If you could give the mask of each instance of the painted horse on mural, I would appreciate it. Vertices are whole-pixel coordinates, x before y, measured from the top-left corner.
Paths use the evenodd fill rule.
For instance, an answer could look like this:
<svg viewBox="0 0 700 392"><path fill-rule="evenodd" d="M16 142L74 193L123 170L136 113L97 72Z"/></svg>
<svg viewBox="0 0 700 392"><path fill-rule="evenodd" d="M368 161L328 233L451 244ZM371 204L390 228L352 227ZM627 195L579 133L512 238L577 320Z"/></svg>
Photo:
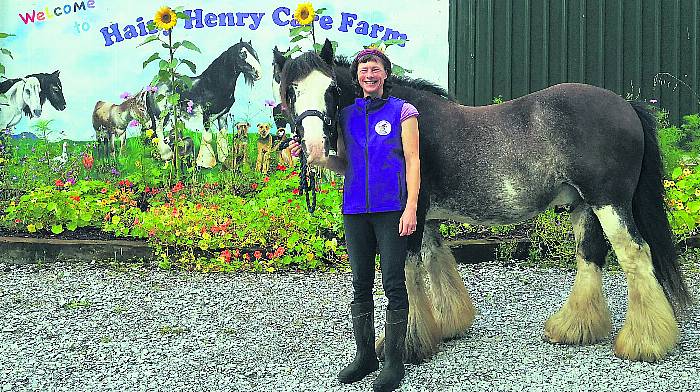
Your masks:
<svg viewBox="0 0 700 392"><path fill-rule="evenodd" d="M36 77L30 77L26 78L16 79L15 83L11 85L9 89L4 92L4 99L0 100L0 130L13 128L21 119L23 115L29 118L40 117L42 112L40 100L40 83Z"/></svg>
<svg viewBox="0 0 700 392"><path fill-rule="evenodd" d="M35 77L40 82L40 90L39 92L40 104L42 108L47 99L56 110L61 111L66 108L66 103L62 89L62 84L59 77L60 71L57 70L52 73L38 73L25 76L25 78ZM20 78L13 78L0 82L0 94L6 93ZM26 116L30 114L25 111Z"/></svg>
<svg viewBox="0 0 700 392"><path fill-rule="evenodd" d="M98 101L95 105L92 115L92 123L96 134L97 146L97 151L96 156L104 158L116 155L115 139L120 138L120 154L124 153L126 142L126 130L132 120L138 120L143 121L149 118L146 102L149 92L147 91L140 91L139 93L125 99L122 103L118 104L102 101ZM151 122L151 127L155 127L155 118L150 116Z"/></svg>
<svg viewBox="0 0 700 392"><path fill-rule="evenodd" d="M254 49L250 41L246 42L242 40L230 47L220 55L199 75L192 78L193 83L191 88L185 91L180 91L180 113L187 113L186 109L189 101L193 102L193 112L186 121L191 129L199 128L201 124L203 130L210 131L211 124L216 120L219 129L227 129L226 119L227 115L235 101L235 88L238 77L242 74L247 84L251 86L262 77L262 72L257 53ZM164 109L165 99L157 103L153 94L149 94L148 105L149 113L158 119ZM159 122L156 131L161 132L168 120L168 116L163 120ZM163 85L158 85L159 91L167 88ZM197 122L191 122L194 118Z"/></svg>
<svg viewBox="0 0 700 392"><path fill-rule="evenodd" d="M677 345L679 328L675 315L692 301L681 274L664 204L660 154L655 129L655 118L643 104L630 103L610 91L584 84L559 84L502 104L483 107L464 107L448 97L444 90L426 81L391 77L392 95L411 102L420 112L421 185L418 204L418 230L408 238L406 276L410 307L408 332L405 340L407 361L420 362L436 352L440 340L461 336L471 325L476 313L450 250L444 245L438 229L441 218L477 224L508 224L527 220L554 205L569 204L577 247L577 275L567 301L545 322L544 337L551 342L570 344L592 344L606 339L611 334L611 316L602 288L602 272L608 247L605 237L609 240L627 279L628 305L624 325L613 343L616 356L639 361L658 361ZM280 96L294 116L309 163L322 164L326 157L337 110L352 103L355 96L347 59L335 58L328 40L319 55L311 51L293 59L275 56L281 70ZM343 143L338 139L338 154L343 157ZM383 352L380 338L377 354Z"/></svg>

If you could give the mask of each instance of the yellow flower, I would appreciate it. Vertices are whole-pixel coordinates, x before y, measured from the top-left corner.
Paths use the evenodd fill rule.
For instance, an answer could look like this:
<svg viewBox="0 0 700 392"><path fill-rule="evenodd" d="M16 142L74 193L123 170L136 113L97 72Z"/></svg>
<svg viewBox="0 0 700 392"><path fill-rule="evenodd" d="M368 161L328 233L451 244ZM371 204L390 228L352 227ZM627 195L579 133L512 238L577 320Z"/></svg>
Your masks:
<svg viewBox="0 0 700 392"><path fill-rule="evenodd" d="M294 14L294 19L301 25L307 25L312 23L314 19L315 12L311 3L300 3L297 8Z"/></svg>
<svg viewBox="0 0 700 392"><path fill-rule="evenodd" d="M685 168L683 171L683 176L689 176L692 172L689 168Z"/></svg>
<svg viewBox="0 0 700 392"><path fill-rule="evenodd" d="M149 138L151 138L153 135L154 131L151 129L147 129L145 132L146 136Z"/></svg>
<svg viewBox="0 0 700 392"><path fill-rule="evenodd" d="M135 165L137 168L141 168L142 165L140 160L138 161L137 162L136 160Z"/></svg>
<svg viewBox="0 0 700 392"><path fill-rule="evenodd" d="M4 158L0 158L0 164L2 164L6 161L5 160Z"/></svg>
<svg viewBox="0 0 700 392"><path fill-rule="evenodd" d="M31 233L33 233L37 231L36 226L34 224L31 224L27 225L27 230Z"/></svg>
<svg viewBox="0 0 700 392"><path fill-rule="evenodd" d="M155 15L154 20L156 27L162 30L170 30L176 25L177 21L177 17L175 13L168 7L164 6L157 11Z"/></svg>
<svg viewBox="0 0 700 392"><path fill-rule="evenodd" d="M695 195L696 197L700 197L700 189L696 189L695 191Z"/></svg>
<svg viewBox="0 0 700 392"><path fill-rule="evenodd" d="M160 140L158 139L160 138L153 138L152 141L153 144L156 145L158 144Z"/></svg>

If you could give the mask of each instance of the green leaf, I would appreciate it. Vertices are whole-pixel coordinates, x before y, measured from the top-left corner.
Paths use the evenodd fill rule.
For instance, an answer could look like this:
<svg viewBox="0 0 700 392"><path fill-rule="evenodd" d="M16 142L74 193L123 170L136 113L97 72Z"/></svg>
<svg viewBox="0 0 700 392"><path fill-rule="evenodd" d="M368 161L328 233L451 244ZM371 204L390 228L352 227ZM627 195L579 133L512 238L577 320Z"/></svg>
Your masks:
<svg viewBox="0 0 700 392"><path fill-rule="evenodd" d="M392 64L392 74L399 76L402 76L406 74L407 73L411 73L412 71L413 70L406 69L396 64Z"/></svg>
<svg viewBox="0 0 700 392"><path fill-rule="evenodd" d="M166 70L168 68L169 62L163 59L162 58L159 62L159 68L162 70Z"/></svg>
<svg viewBox="0 0 700 392"><path fill-rule="evenodd" d="M70 221L67 225L67 229L70 231L75 231L77 229L78 225L79 224L75 221Z"/></svg>
<svg viewBox="0 0 700 392"><path fill-rule="evenodd" d="M181 11L175 11L175 15L176 14L178 19L182 19L186 20L190 18L183 12Z"/></svg>
<svg viewBox="0 0 700 392"><path fill-rule="evenodd" d="M185 40L181 42L183 43L182 44L185 48L201 53L201 50L193 43L189 41Z"/></svg>
<svg viewBox="0 0 700 392"><path fill-rule="evenodd" d="M13 59L14 59L12 55L11 51L8 50L4 48L0 48L0 52L1 52L6 55Z"/></svg>
<svg viewBox="0 0 700 392"><path fill-rule="evenodd" d="M157 28L154 21L149 21L146 25L147 30L150 31L156 30Z"/></svg>
<svg viewBox="0 0 700 392"><path fill-rule="evenodd" d="M292 43L297 42L307 37L303 36L304 35L298 35L294 37L289 41Z"/></svg>
<svg viewBox="0 0 700 392"><path fill-rule="evenodd" d="M157 35L151 35L140 44L136 46L138 47L142 46L151 42L159 39L159 36Z"/></svg>
<svg viewBox="0 0 700 392"><path fill-rule="evenodd" d="M301 32L310 32L311 30L311 25L303 25L305 26L301 26L295 27L290 29L290 33L289 36L292 37L297 35Z"/></svg>
<svg viewBox="0 0 700 392"><path fill-rule="evenodd" d="M143 64L143 68L144 68L151 62L155 60L160 58L160 57L158 53L153 53Z"/></svg>
<svg viewBox="0 0 700 392"><path fill-rule="evenodd" d="M0 33L0 38L7 38L5 37L15 36L14 34L4 33Z"/></svg>
<svg viewBox="0 0 700 392"><path fill-rule="evenodd" d="M188 90L192 88L193 82L192 78L186 75L182 75L180 78L180 80L183 84L186 89ZM185 62L185 60L182 61Z"/></svg>
<svg viewBox="0 0 700 392"><path fill-rule="evenodd" d="M315 13L320 15L328 9L324 7L323 7L321 8L320 8L316 10L315 9Z"/></svg>
<svg viewBox="0 0 700 392"><path fill-rule="evenodd" d="M192 73L196 73L196 65L192 62L188 60L183 59L181 62L188 66Z"/></svg>
<svg viewBox="0 0 700 392"><path fill-rule="evenodd" d="M301 49L299 45L295 45L294 47L290 49L285 53L284 52L284 56L289 58L293 54L301 51Z"/></svg>
<svg viewBox="0 0 700 392"><path fill-rule="evenodd" d="M408 41L405 39L388 39L390 40L383 41L386 47L387 46L402 44L406 43Z"/></svg>
<svg viewBox="0 0 700 392"><path fill-rule="evenodd" d="M676 179L682 175L682 169L681 167L677 167L673 170L672 174L672 178L675 179Z"/></svg>
<svg viewBox="0 0 700 392"><path fill-rule="evenodd" d="M54 202L49 202L46 207L47 211L55 211L57 207L57 204Z"/></svg>
<svg viewBox="0 0 700 392"><path fill-rule="evenodd" d="M57 234L59 234L63 232L64 230L63 226L60 224L56 225L52 225L51 229L52 233Z"/></svg>
<svg viewBox="0 0 700 392"><path fill-rule="evenodd" d="M161 69L158 74L161 80L164 81L168 81L170 78L170 73L163 69Z"/></svg>

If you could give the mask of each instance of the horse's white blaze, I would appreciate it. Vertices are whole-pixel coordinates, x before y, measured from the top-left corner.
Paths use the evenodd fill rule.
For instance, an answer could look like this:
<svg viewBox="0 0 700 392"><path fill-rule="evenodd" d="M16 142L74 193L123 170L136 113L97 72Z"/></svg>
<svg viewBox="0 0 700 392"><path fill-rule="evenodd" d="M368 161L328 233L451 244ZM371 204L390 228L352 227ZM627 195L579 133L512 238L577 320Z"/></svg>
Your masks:
<svg viewBox="0 0 700 392"><path fill-rule="evenodd" d="M297 83L297 87L295 91L296 99L294 103L295 115L298 116L307 110L317 110L322 112L326 112L325 92L332 83L332 79L328 76L319 71L313 71L305 78ZM320 161L325 158L324 147L324 138L323 122L319 117L313 116L308 116L302 120L302 124L304 131L304 142L308 155L308 162L312 163Z"/></svg>
<svg viewBox="0 0 700 392"><path fill-rule="evenodd" d="M39 94L40 92L40 84L39 80L35 77L30 77L26 79L23 91L23 98L26 105L27 105L34 116L39 117L41 114L41 107Z"/></svg>
<svg viewBox="0 0 700 392"><path fill-rule="evenodd" d="M245 61L248 64L255 70L255 80L260 80L262 76L262 68L259 62L252 53L250 53L245 47L241 50L246 54Z"/></svg>
<svg viewBox="0 0 700 392"><path fill-rule="evenodd" d="M676 345L679 335L679 329L672 308L655 277L649 245L644 241L640 244L633 238L625 224L611 205L593 209L604 231L615 251L620 264L626 275L628 288L628 307L625 322L615 342L615 352L617 356L634 360L655 361L661 359Z"/></svg>

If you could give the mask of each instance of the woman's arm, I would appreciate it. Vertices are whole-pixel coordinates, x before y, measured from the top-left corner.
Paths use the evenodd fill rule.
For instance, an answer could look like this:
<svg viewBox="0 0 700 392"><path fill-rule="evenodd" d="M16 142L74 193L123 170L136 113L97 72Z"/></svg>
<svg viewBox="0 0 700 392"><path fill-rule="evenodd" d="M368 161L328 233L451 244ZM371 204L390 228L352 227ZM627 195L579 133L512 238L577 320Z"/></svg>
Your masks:
<svg viewBox="0 0 700 392"><path fill-rule="evenodd" d="M399 231L400 235L408 235L412 234L416 227L417 223L416 214L419 190L420 188L420 169L419 146L419 136L418 121L416 116L412 116L401 122L402 132L402 142L405 162L406 164L406 174L407 190L408 194L406 207L399 223Z"/></svg>

